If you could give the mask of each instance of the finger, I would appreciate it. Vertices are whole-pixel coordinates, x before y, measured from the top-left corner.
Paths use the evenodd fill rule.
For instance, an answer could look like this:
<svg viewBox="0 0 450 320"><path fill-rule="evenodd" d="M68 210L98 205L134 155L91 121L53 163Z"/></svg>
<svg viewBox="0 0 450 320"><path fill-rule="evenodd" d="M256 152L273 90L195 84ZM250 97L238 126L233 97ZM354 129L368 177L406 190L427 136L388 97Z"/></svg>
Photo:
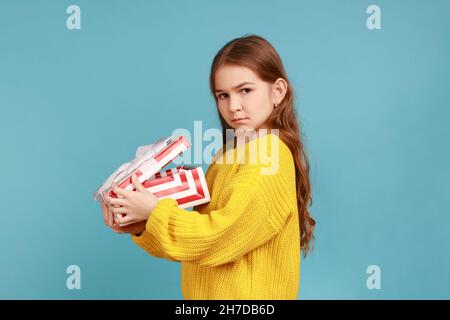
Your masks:
<svg viewBox="0 0 450 320"><path fill-rule="evenodd" d="M107 220L107 226L111 227L112 226L114 221L113 214L109 209L108 207Z"/></svg>
<svg viewBox="0 0 450 320"><path fill-rule="evenodd" d="M113 208L112 211L115 214L126 214L128 213L128 209L124 207L115 207L117 208Z"/></svg>
<svg viewBox="0 0 450 320"><path fill-rule="evenodd" d="M126 198L129 193L133 191L131 191L125 190L121 188L117 187L115 187L115 188L111 190L118 195L123 196L121 197Z"/></svg>
<svg viewBox="0 0 450 320"><path fill-rule="evenodd" d="M137 191L141 191L146 190L144 186L141 184L135 174L134 176L133 174L132 179L132 183L134 187L135 187Z"/></svg>
<svg viewBox="0 0 450 320"><path fill-rule="evenodd" d="M104 223L108 226L111 227L112 225L112 219L113 221L112 213L108 205L104 204L102 204L103 212Z"/></svg>
<svg viewBox="0 0 450 320"><path fill-rule="evenodd" d="M104 221L105 225L107 225L107 218L108 212L108 208L106 204L102 202L101 204L102 210L102 214Z"/></svg>
<svg viewBox="0 0 450 320"><path fill-rule="evenodd" d="M129 224L133 224L131 223L137 222L134 217L133 217L129 215L124 216L120 215L116 215L115 218L115 222L119 224L120 225Z"/></svg>
<svg viewBox="0 0 450 320"><path fill-rule="evenodd" d="M127 200L123 199L117 198L108 197L108 202L112 205L125 206L127 204Z"/></svg>

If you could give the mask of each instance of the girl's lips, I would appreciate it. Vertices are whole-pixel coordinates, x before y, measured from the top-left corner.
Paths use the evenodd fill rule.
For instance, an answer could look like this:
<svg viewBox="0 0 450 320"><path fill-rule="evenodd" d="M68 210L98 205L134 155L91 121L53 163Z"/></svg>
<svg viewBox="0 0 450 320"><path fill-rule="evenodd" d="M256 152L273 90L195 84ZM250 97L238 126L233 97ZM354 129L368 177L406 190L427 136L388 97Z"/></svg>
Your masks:
<svg viewBox="0 0 450 320"><path fill-rule="evenodd" d="M242 123L247 121L249 119L247 118L241 118L237 119L233 119L232 121L235 123Z"/></svg>

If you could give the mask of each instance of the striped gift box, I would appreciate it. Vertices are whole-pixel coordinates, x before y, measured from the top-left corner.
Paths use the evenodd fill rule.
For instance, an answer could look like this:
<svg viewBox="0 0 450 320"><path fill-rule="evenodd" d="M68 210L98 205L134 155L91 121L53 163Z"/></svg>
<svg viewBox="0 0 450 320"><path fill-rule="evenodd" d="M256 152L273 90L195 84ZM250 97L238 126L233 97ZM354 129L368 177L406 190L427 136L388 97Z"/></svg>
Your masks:
<svg viewBox="0 0 450 320"><path fill-rule="evenodd" d="M191 146L190 142L183 136L176 137L171 137L163 138L150 145L139 147L136 152L135 159L129 162L123 164L112 174L108 178L98 190L93 194L96 200L106 202L103 198L103 193L110 193L112 184L115 184L122 188L131 189L130 183L132 175L134 174L139 177L141 183L154 175L175 158Z"/></svg>
<svg viewBox="0 0 450 320"><path fill-rule="evenodd" d="M142 185L159 199L170 198L175 199L181 208L187 208L206 203L210 201L210 196L203 171L201 167L180 166L179 167L156 173L156 174L147 180L143 181ZM136 190L130 181L126 181L121 187L125 189ZM115 193L111 191L110 194L113 197L117 197ZM122 224L119 226L124 226L128 224Z"/></svg>
<svg viewBox="0 0 450 320"><path fill-rule="evenodd" d="M138 148L136 153L136 157L133 161L124 164L110 176L107 180L94 194L95 198L99 201L105 201L102 195L104 191L110 196L115 198L118 196L110 189L113 182L120 188L127 190L135 190L131 180L133 173L145 188L151 192L160 199L167 198L174 198L182 209L205 203L210 202L210 197L203 170L199 167L181 166L160 172L160 170L192 145L182 136L176 138L172 137L160 139L155 143L151 145Z"/></svg>
<svg viewBox="0 0 450 320"><path fill-rule="evenodd" d="M170 198L175 199L181 208L187 208L206 203L210 201L210 197L204 174L201 167L195 167L183 166L157 173L151 178L143 182L143 186L155 195L159 199Z"/></svg>

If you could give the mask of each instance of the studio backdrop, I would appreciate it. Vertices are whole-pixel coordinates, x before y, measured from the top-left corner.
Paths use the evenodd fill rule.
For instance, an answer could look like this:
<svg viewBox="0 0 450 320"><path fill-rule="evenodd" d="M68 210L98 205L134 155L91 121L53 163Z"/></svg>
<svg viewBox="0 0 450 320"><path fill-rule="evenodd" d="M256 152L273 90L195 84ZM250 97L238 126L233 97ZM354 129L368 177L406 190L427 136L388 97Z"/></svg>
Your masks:
<svg viewBox="0 0 450 320"><path fill-rule="evenodd" d="M0 237L0 299L183 299L180 284L180 264L151 256L134 244L129 236L116 234L104 225L99 204L92 194L118 166L132 158L137 147L151 143L178 130L186 130L194 147L204 150L210 142L204 137L207 129L221 129L216 104L210 92L208 78L213 57L222 46L234 38L249 34L257 34L267 39L279 52L294 90L297 115L310 162L313 203L310 210L317 223L313 250L301 263L299 299L450 299L450 89L450 2L445 0L354 1L199 1L86 1L2 1L0 5L0 136L2 180L0 187L2 214ZM205 157L192 157L192 164L207 169L209 164Z"/></svg>

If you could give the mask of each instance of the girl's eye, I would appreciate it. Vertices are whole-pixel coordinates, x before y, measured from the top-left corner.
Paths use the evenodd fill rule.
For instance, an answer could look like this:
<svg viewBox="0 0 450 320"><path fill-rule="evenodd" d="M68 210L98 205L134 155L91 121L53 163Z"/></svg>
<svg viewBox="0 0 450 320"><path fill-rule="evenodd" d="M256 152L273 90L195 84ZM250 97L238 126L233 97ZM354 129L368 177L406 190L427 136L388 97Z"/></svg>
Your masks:
<svg viewBox="0 0 450 320"><path fill-rule="evenodd" d="M248 88L244 88L240 91L243 92L246 94L252 90Z"/></svg>
<svg viewBox="0 0 450 320"><path fill-rule="evenodd" d="M219 99L223 99L227 97L227 94L226 93L222 93L218 95L218 97Z"/></svg>

